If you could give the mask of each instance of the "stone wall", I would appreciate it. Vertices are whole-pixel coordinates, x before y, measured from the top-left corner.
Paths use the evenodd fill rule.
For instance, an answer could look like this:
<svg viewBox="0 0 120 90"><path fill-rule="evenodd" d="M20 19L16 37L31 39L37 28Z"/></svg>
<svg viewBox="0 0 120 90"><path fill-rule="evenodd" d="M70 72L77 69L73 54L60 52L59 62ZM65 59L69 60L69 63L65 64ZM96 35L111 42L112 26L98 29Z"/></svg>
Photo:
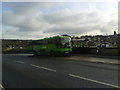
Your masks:
<svg viewBox="0 0 120 90"><path fill-rule="evenodd" d="M99 54L102 55L107 55L118 56L120 54L120 50L117 48L103 48L98 51L100 52L97 52L97 48L85 48L75 47L72 49L74 54L97 54L95 55Z"/></svg>

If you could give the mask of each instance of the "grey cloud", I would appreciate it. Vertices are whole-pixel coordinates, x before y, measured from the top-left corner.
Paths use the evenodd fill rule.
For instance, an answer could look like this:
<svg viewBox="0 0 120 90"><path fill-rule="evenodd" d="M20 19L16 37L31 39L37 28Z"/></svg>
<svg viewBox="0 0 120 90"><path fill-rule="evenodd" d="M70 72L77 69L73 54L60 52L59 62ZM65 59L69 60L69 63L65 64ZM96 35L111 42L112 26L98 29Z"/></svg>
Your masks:
<svg viewBox="0 0 120 90"><path fill-rule="evenodd" d="M46 33L53 33L53 32L57 34L65 34L74 35L78 35L88 32L93 31L97 31L95 30L100 29L98 25L95 25L91 27L91 25L82 26L74 25L76 24L68 26L64 26L60 25L59 27L59 25L51 28L43 32Z"/></svg>
<svg viewBox="0 0 120 90"><path fill-rule="evenodd" d="M51 28L50 28L43 32L47 33L51 33L53 32L57 34L57 33L64 34L62 33L73 34L75 35L80 34L87 33L91 31L94 32L92 31L97 31L103 33L111 33L114 29L115 28L117 27L117 22L116 24L117 20L115 18L114 20L112 16L110 20L109 18L109 21L103 20L109 17L106 17L103 13L99 12L91 12L75 13L70 15L69 13L68 17L66 14L68 13L63 12L65 13L56 13L48 15L46 15L43 17L46 22L49 22L51 24L57 24ZM95 34L97 34L96 32Z"/></svg>
<svg viewBox="0 0 120 90"><path fill-rule="evenodd" d="M50 25L45 22L41 20L38 20L37 17L30 18L26 16L15 14L12 12L4 12L3 15L2 20L3 22L2 23L7 26L10 26L20 28L18 29L21 33L22 31L25 32L29 32L33 31L34 32L38 30L40 30L44 28L46 28L44 27Z"/></svg>
<svg viewBox="0 0 120 90"><path fill-rule="evenodd" d="M93 22L97 22L98 20L98 23L101 18L100 16L97 12L85 13L76 13L72 14L71 12L71 14L67 14L65 11L64 13L58 12L60 13L55 13L44 15L43 18L46 22L48 22L52 24L58 24L73 23L85 24L89 23L89 24Z"/></svg>
<svg viewBox="0 0 120 90"><path fill-rule="evenodd" d="M48 35L59 34L63 34L78 35L90 32L97 31L105 33L108 32L108 33L114 30L117 26L117 21L116 17L112 15L112 17L107 21L103 20L109 17L107 17L103 14L105 13L100 13L99 11L93 12L82 12L76 13L68 9L63 10L59 11L49 14L42 13L38 8L49 8L50 6L54 6L55 3L51 3L49 6L49 3L35 3L31 2L33 3L20 3L22 4L15 3L15 5L11 4L12 6L10 7L14 10L7 12L3 12L3 24L7 26L10 26L18 28L16 32L15 30L16 36L17 34L19 38L22 34L25 34L27 36L24 36L25 38L30 37L30 36L34 38L35 37L39 37L39 36L35 36L35 32L37 35L40 30L41 33L39 34L42 34L41 37L45 36L46 34ZM8 35L12 34L9 32L13 32L15 31L11 29L11 31L8 31L7 33ZM34 35L31 34L34 33ZM97 34L96 32L95 34ZM45 35L43 35L44 33Z"/></svg>
<svg viewBox="0 0 120 90"><path fill-rule="evenodd" d="M19 14L21 15L22 14L26 15L24 14L31 14L37 12L37 11L42 4L43 3L31 2L4 2L3 4L3 8L6 8L8 7L14 12L12 13Z"/></svg>
<svg viewBox="0 0 120 90"><path fill-rule="evenodd" d="M25 16L13 14L12 12L4 12L2 16L2 23L8 25L19 25L24 21L25 17Z"/></svg>
<svg viewBox="0 0 120 90"><path fill-rule="evenodd" d="M24 14L24 15L28 14L32 14L33 12L33 14L37 12L37 11L42 9L45 8L50 8L57 5L61 5L64 3L60 3L48 2L3 2L2 8L7 8L7 7L11 9L15 14Z"/></svg>
<svg viewBox="0 0 120 90"><path fill-rule="evenodd" d="M5 38L14 39L31 39L35 38L35 37L37 33L40 37L41 35L41 33L39 32L32 32L34 33L26 32L20 32L18 27L18 29L10 28L12 29L10 29L6 31L4 31L4 38L7 39Z"/></svg>

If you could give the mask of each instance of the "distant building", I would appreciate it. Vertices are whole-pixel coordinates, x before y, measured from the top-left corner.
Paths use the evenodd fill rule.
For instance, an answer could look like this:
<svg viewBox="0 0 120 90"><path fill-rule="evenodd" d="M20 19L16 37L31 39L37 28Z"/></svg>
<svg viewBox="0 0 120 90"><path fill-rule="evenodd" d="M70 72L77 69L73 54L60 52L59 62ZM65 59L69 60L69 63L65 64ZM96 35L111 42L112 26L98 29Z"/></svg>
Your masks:
<svg viewBox="0 0 120 90"><path fill-rule="evenodd" d="M2 41L2 48L24 48L28 45L28 41L30 40L24 40L10 39L5 39L3 40Z"/></svg>
<svg viewBox="0 0 120 90"><path fill-rule="evenodd" d="M89 47L90 46L90 42L89 39L84 39L74 38L76 39L72 39L71 43L72 41L72 47Z"/></svg>
<svg viewBox="0 0 120 90"><path fill-rule="evenodd" d="M75 37L74 35L74 39L88 39L89 41L90 47L96 47L100 45L101 46L102 46L106 47L104 46L109 47L118 47L119 43L119 39L118 38L119 34L115 33L117 32L115 30L113 35L101 35L91 36L87 36L89 35L79 37L77 36Z"/></svg>

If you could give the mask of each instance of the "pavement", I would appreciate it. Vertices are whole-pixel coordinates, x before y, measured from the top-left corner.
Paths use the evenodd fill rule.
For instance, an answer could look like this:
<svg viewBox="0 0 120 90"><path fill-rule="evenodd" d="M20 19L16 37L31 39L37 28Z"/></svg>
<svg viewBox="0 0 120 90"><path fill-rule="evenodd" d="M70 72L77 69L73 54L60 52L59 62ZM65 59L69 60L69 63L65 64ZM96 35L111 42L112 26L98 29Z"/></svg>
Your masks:
<svg viewBox="0 0 120 90"><path fill-rule="evenodd" d="M119 65L120 63L118 56L110 56L96 55L83 55L79 54L75 54L69 57L66 57L66 59L74 60L87 62L100 63L106 64L110 64Z"/></svg>
<svg viewBox="0 0 120 90"><path fill-rule="evenodd" d="M93 55L87 54L89 55L85 54L72 54L71 56L61 57L57 57L60 58L64 58L68 60L73 60L85 62L89 62L98 63L109 64L120 65L119 57L117 56L112 56L98 55ZM27 56L25 55L33 56L33 54L10 54L12 55L16 55L19 56L17 55L22 56Z"/></svg>

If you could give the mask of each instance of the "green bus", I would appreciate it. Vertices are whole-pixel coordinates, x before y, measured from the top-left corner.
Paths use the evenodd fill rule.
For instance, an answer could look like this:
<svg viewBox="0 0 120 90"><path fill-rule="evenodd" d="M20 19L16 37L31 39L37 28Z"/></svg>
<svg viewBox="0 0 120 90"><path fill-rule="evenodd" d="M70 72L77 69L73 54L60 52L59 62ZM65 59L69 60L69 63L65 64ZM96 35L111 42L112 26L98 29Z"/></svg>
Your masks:
<svg viewBox="0 0 120 90"><path fill-rule="evenodd" d="M66 36L62 35L64 36L56 36L42 39L36 40L34 40L30 41L28 48L29 53L36 55L49 55L53 56L62 55L70 54L72 51L71 39L70 36Z"/></svg>

